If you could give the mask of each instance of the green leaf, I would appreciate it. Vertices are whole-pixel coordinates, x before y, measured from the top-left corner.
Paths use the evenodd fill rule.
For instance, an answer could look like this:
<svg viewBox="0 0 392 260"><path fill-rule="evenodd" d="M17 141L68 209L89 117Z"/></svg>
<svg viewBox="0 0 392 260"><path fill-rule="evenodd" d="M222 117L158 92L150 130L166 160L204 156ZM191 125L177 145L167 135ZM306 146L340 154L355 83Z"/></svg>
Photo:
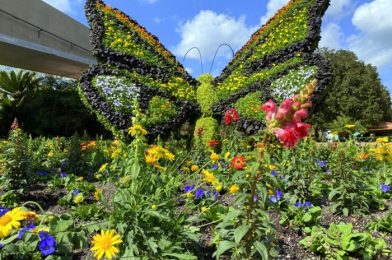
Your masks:
<svg viewBox="0 0 392 260"><path fill-rule="evenodd" d="M306 212L302 218L303 222L305 222L306 223L311 221L312 219L312 214L308 212L307 213Z"/></svg>
<svg viewBox="0 0 392 260"><path fill-rule="evenodd" d="M219 259L222 254L235 246L235 243L230 241L224 240L225 241L221 241L218 246L216 251L215 252L213 256L215 256L217 260L218 259Z"/></svg>
<svg viewBox="0 0 392 260"><path fill-rule="evenodd" d="M254 244L255 247L258 252L261 256L263 260L267 260L269 259L268 252L268 251L265 245L259 241L256 241Z"/></svg>
<svg viewBox="0 0 392 260"><path fill-rule="evenodd" d="M245 235L246 235L250 228L250 225L242 225L238 227L237 227L234 232L234 238L236 245L239 245L240 242Z"/></svg>
<svg viewBox="0 0 392 260"><path fill-rule="evenodd" d="M242 211L240 210L234 210L230 212L229 212L225 217L223 221L223 222L227 222L241 215L242 213Z"/></svg>
<svg viewBox="0 0 392 260"><path fill-rule="evenodd" d="M347 217L349 214L349 209L348 208L344 208L342 209L343 215Z"/></svg>
<svg viewBox="0 0 392 260"><path fill-rule="evenodd" d="M180 260L197 260L197 257L190 254L182 254L172 253L168 253L166 254L162 254L165 256L169 256L174 257Z"/></svg>

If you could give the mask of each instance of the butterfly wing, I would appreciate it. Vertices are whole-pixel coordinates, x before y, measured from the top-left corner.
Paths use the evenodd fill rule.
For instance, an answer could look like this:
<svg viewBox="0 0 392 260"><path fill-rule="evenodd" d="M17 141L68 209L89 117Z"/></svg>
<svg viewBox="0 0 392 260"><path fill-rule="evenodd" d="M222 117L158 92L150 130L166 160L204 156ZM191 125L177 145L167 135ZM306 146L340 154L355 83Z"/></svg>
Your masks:
<svg viewBox="0 0 392 260"><path fill-rule="evenodd" d="M130 127L133 108L133 100L137 98L144 116L142 121L151 136L167 133L180 125L185 121L196 116L199 108L196 102L196 93L197 81L190 76L172 54L159 42L158 38L148 32L134 20L118 10L105 5L101 0L87 0L85 8L87 17L92 30L92 40L93 52L99 64L91 67L80 79L80 91L82 99L87 106L91 108L98 118L107 128L116 132L124 132Z"/></svg>
<svg viewBox="0 0 392 260"><path fill-rule="evenodd" d="M318 79L318 91L325 84L329 77L327 62L319 55L313 53L317 46L320 39L320 33L321 19L329 5L329 0L291 0L286 6L279 10L277 14L251 36L250 40L236 53L233 59L223 71L221 75L214 80L216 91L217 102L213 105L213 111L216 116L221 116L227 109L235 107L239 111L241 119L237 125L249 133L255 133L262 125L261 119L263 118L259 103L271 98L278 102L299 92L300 88L313 79Z"/></svg>

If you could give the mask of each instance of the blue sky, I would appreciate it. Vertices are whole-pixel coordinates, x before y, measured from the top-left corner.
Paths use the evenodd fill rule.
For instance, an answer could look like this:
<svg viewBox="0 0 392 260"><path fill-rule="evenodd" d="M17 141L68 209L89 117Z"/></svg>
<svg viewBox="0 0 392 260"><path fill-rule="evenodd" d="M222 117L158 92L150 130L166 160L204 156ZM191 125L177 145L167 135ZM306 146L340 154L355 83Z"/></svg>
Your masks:
<svg viewBox="0 0 392 260"><path fill-rule="evenodd" d="M246 42L250 35L281 7L289 0L250 0L244 1L230 0L105 0L106 3L121 10L138 21L143 26L158 37L165 46L176 55L181 63L186 50L197 45L202 51L204 72L209 72L215 50L222 43L229 43L236 51ZM323 21L321 47L327 47L335 49L347 49L355 52L362 60L377 67L383 84L392 92L392 14L392 0L331 0L331 5ZM84 24L87 24L83 8L85 0L43 0ZM201 73L199 58L197 52L190 52L183 64L194 77ZM230 51L223 47L219 52L218 57L213 66L212 73L217 76L223 67L227 64L231 57Z"/></svg>

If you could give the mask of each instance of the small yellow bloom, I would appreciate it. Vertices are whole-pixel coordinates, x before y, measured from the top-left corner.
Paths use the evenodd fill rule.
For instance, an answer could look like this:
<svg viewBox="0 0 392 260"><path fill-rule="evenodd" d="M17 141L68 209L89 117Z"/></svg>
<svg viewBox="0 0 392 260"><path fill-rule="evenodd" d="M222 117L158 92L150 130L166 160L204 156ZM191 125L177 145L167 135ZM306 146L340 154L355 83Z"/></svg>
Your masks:
<svg viewBox="0 0 392 260"><path fill-rule="evenodd" d="M389 140L389 138L387 137L380 137L376 139L376 143L387 143Z"/></svg>
<svg viewBox="0 0 392 260"><path fill-rule="evenodd" d="M99 172L102 172L107 168L108 164L109 163L104 163L104 165L103 163L99 169Z"/></svg>
<svg viewBox="0 0 392 260"><path fill-rule="evenodd" d="M239 190L239 186L236 184L232 184L234 185L231 185L229 189L229 193L234 194L238 192Z"/></svg>
<svg viewBox="0 0 392 260"><path fill-rule="evenodd" d="M51 231L50 230L49 227L45 226L39 226L33 229L33 233L37 234L38 233L42 231L47 232Z"/></svg>
<svg viewBox="0 0 392 260"><path fill-rule="evenodd" d="M188 199L192 199L194 196L192 192L188 192L187 191L186 196Z"/></svg>
<svg viewBox="0 0 392 260"><path fill-rule="evenodd" d="M202 208L201 206L201 212L203 213L209 210L208 209L208 208L203 206Z"/></svg>
<svg viewBox="0 0 392 260"><path fill-rule="evenodd" d="M101 188L96 188L95 192L94 193L94 199L97 201L99 201L102 195L103 189Z"/></svg>
<svg viewBox="0 0 392 260"><path fill-rule="evenodd" d="M226 152L224 156L225 159L228 160L231 154L230 152Z"/></svg>
<svg viewBox="0 0 392 260"><path fill-rule="evenodd" d="M195 165L192 165L191 167L191 171L194 172L198 171L199 170L199 166Z"/></svg>
<svg viewBox="0 0 392 260"><path fill-rule="evenodd" d="M55 156L54 155L53 151L50 151L47 156L50 158Z"/></svg>
<svg viewBox="0 0 392 260"><path fill-rule="evenodd" d="M156 210L157 209L157 205L153 204L152 206L151 204L151 209Z"/></svg>
<svg viewBox="0 0 392 260"><path fill-rule="evenodd" d="M97 234L93 237L92 242L93 248L92 246L91 251L95 251L94 253L94 257L99 260L105 255L106 258L111 259L116 256L119 252L119 249L114 246L123 242L120 237L121 236L117 234L115 230L101 230L101 234Z"/></svg>
<svg viewBox="0 0 392 260"><path fill-rule="evenodd" d="M217 162L219 160L220 156L214 152L212 154L211 152L210 158L212 161Z"/></svg>
<svg viewBox="0 0 392 260"><path fill-rule="evenodd" d="M73 201L75 204L79 204L83 202L84 201L84 197L82 193L78 193L78 194L74 196Z"/></svg>
<svg viewBox="0 0 392 260"><path fill-rule="evenodd" d="M268 166L267 164L267 168L271 171L276 169L276 165L270 164Z"/></svg>
<svg viewBox="0 0 392 260"><path fill-rule="evenodd" d="M135 137L139 137L147 135L148 132L139 124L137 124L129 128L128 133L129 134L130 134Z"/></svg>
<svg viewBox="0 0 392 260"><path fill-rule="evenodd" d="M118 148L112 152L111 157L112 158L114 159L115 158L121 153L122 149L120 148Z"/></svg>
<svg viewBox="0 0 392 260"><path fill-rule="evenodd" d="M217 184L215 187L216 191L220 192L222 189L223 188L221 184Z"/></svg>
<svg viewBox="0 0 392 260"><path fill-rule="evenodd" d="M355 125L351 124L347 124L349 125L345 125L345 128L352 129L350 128L355 128Z"/></svg>

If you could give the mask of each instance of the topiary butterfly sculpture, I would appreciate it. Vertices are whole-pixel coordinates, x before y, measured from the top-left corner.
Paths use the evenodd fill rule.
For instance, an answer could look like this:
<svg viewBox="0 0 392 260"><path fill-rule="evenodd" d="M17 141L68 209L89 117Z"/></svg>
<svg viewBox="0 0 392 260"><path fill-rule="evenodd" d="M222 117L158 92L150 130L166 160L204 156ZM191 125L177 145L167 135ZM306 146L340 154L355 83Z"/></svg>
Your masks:
<svg viewBox="0 0 392 260"><path fill-rule="evenodd" d="M329 0L292 0L262 27L253 34L248 42L237 52L232 60L225 68L220 76L214 79L211 75L202 75L198 81L191 77L171 53L152 35L136 22L118 10L105 5L101 0L87 0L85 9L92 31L92 45L98 63L81 76L80 91L83 102L94 111L100 121L109 129L118 133L123 133L130 127L133 108L133 99L137 98L144 116L142 123L151 136L166 134L179 127L187 120L194 121L199 118L196 124L196 129L204 129L210 132L204 141L211 138L218 121L228 109L235 108L241 117L236 123L237 127L249 133L254 133L262 127L264 118L259 105L270 98L278 102L299 92L301 88L314 79L318 79L318 90L322 89L329 76L327 63L321 56L314 53L320 39L321 19L329 4Z"/></svg>

